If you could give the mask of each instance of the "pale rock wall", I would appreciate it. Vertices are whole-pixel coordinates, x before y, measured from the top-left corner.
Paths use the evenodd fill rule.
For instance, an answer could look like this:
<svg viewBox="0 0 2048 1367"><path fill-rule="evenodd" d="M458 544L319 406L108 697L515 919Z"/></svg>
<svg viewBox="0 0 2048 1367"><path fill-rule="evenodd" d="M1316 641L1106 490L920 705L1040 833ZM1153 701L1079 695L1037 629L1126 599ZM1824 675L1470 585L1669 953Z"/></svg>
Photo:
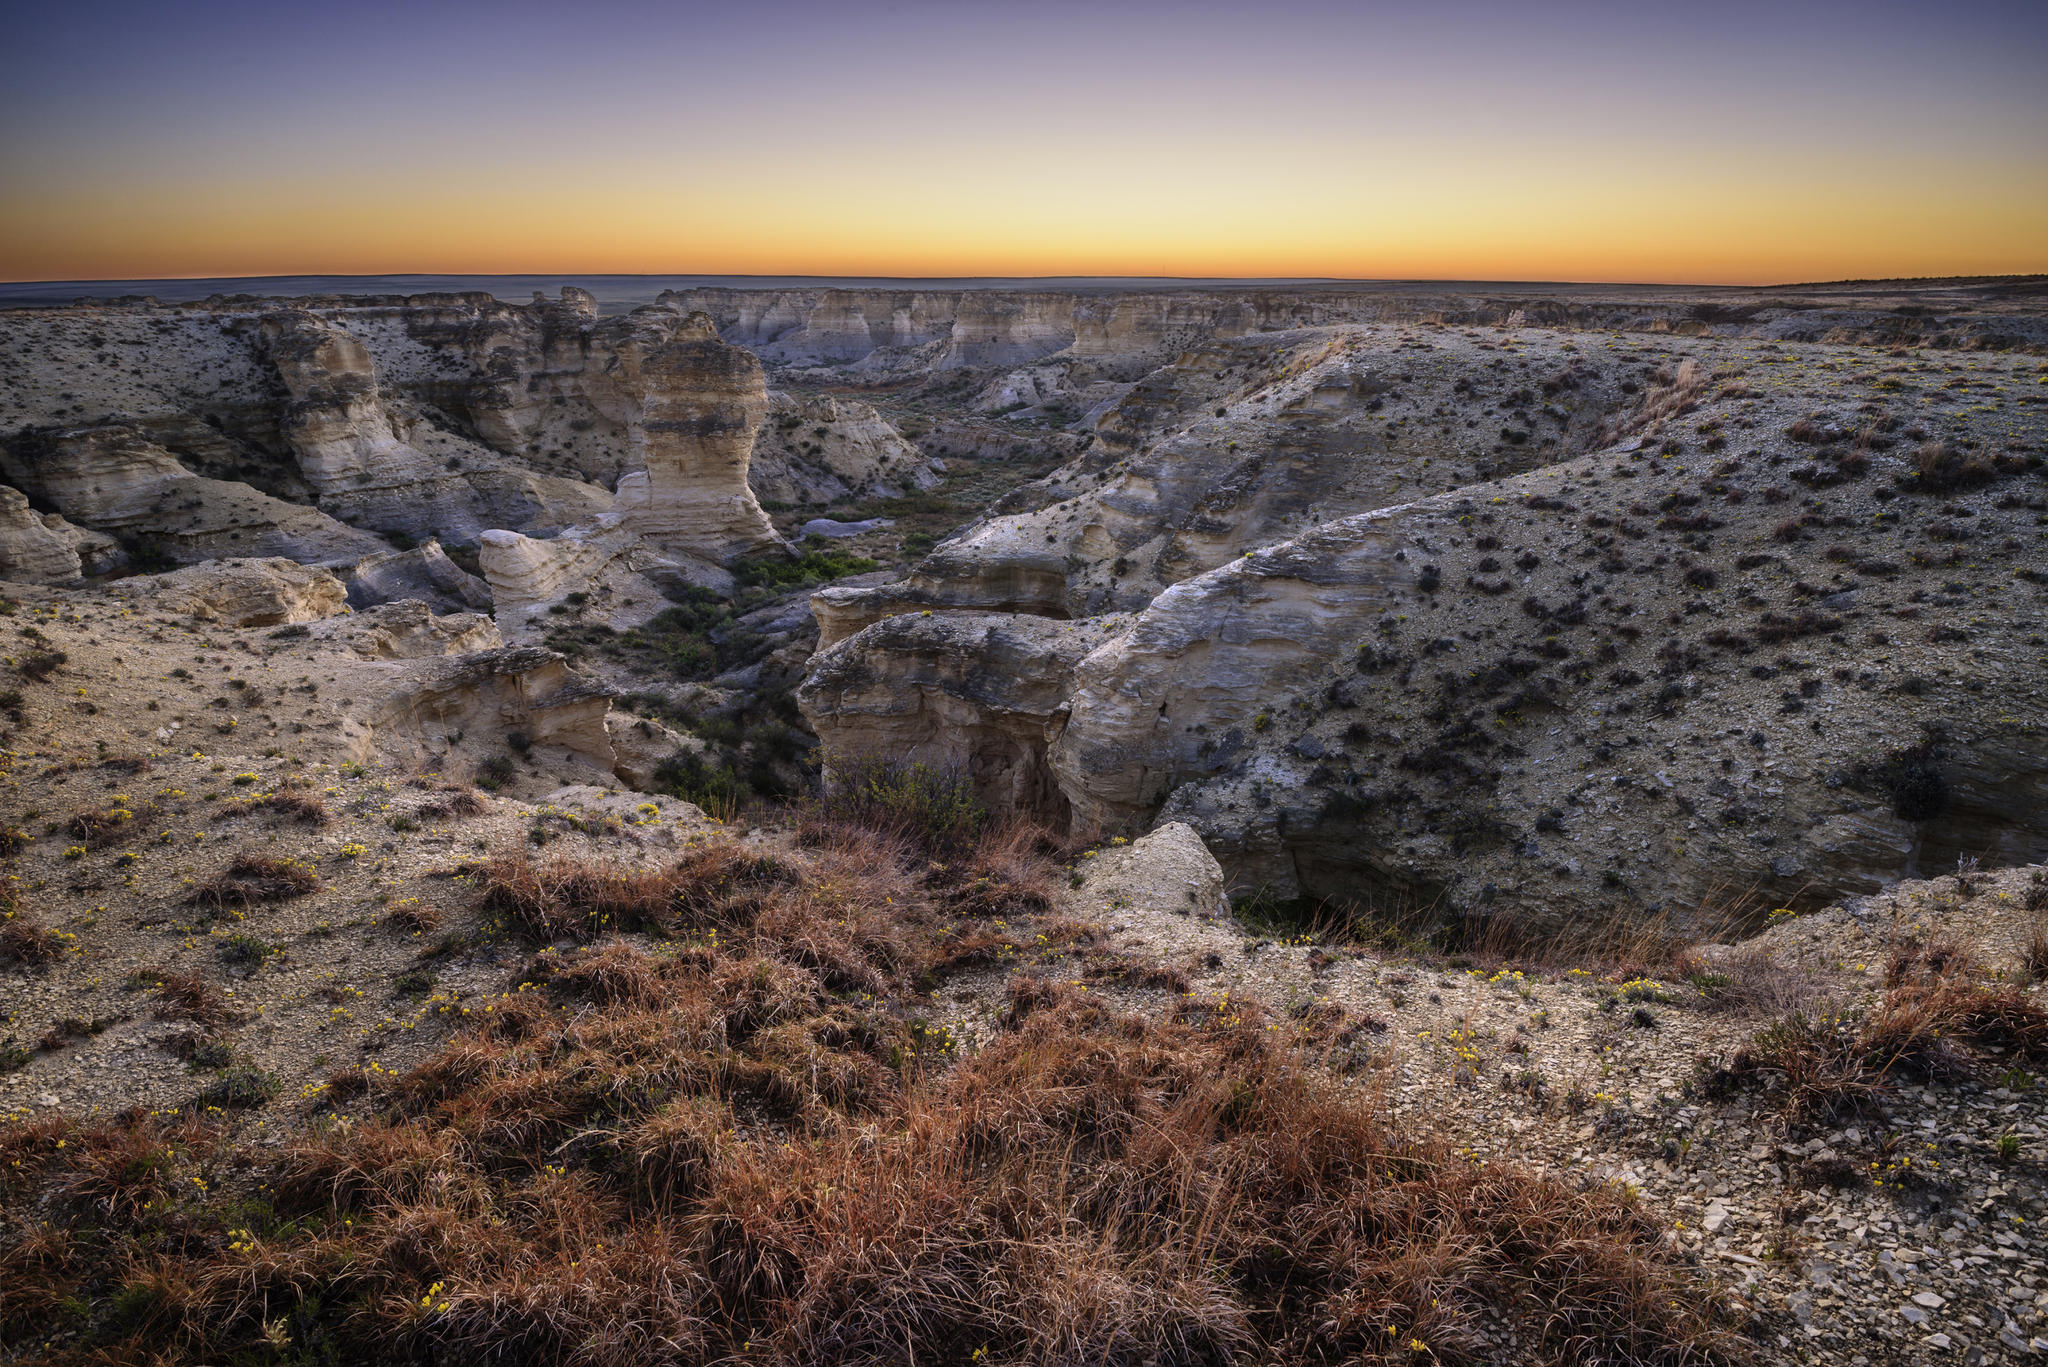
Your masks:
<svg viewBox="0 0 2048 1367"><path fill-rule="evenodd" d="M1142 822L1180 784L1220 772L1238 758L1231 747L1215 745L1214 737L1250 725L1273 702L1275 678L1342 654L1379 617L1413 591L1420 553L1400 512L1367 514L1316 529L1297 541L1266 549L1167 589L1124 631L1077 664L1067 715L1049 755L1080 832L1124 830Z"/></svg>
<svg viewBox="0 0 2048 1367"><path fill-rule="evenodd" d="M469 546L489 527L567 526L604 512L611 502L604 490L578 480L538 474L508 464L486 448L422 422L401 422L382 399L371 350L343 327L304 310L268 314L261 323L264 345L292 399L281 429L321 507L349 522Z"/></svg>
<svg viewBox="0 0 2048 1367"><path fill-rule="evenodd" d="M220 558L280 557L337 567L389 548L380 538L342 523L316 509L265 494L247 484L197 476L168 451L125 424L66 429L16 446L3 463L38 497L78 523L142 546L174 562L191 563Z"/></svg>
<svg viewBox="0 0 2048 1367"><path fill-rule="evenodd" d="M59 517L55 528L33 510L26 496L12 487L0 486L0 579L37 583L67 583L80 578L83 571L78 545Z"/></svg>
<svg viewBox="0 0 2048 1367"><path fill-rule="evenodd" d="M618 347L622 388L638 399L629 428L645 469L620 481L617 498L622 525L665 551L723 565L749 554L787 551L748 484L748 460L768 406L765 376L758 358L720 340L710 317L694 313L666 333L639 332Z"/></svg>
<svg viewBox="0 0 2048 1367"><path fill-rule="evenodd" d="M358 758L386 758L401 746L423 755L445 755L464 737L476 737L497 745L509 732L523 732L534 748L611 775L616 759L606 726L610 695L600 686L570 669L562 655L536 647L512 647L443 658L396 661L388 666L389 693L344 731Z"/></svg>
<svg viewBox="0 0 2048 1367"><path fill-rule="evenodd" d="M388 551L358 560L346 575L350 605L360 610L378 604L414 599L437 612L490 611L493 600L487 584L451 561L437 540L404 551Z"/></svg>
<svg viewBox="0 0 2048 1367"><path fill-rule="evenodd" d="M818 653L798 694L799 707L824 746L829 783L834 763L879 756L894 762L928 761L961 767L983 799L996 808L1064 823L1066 804L1045 762L1046 730L1067 694L1072 667L1107 634L1100 625L1065 623L1024 616L908 613L882 621Z"/></svg>

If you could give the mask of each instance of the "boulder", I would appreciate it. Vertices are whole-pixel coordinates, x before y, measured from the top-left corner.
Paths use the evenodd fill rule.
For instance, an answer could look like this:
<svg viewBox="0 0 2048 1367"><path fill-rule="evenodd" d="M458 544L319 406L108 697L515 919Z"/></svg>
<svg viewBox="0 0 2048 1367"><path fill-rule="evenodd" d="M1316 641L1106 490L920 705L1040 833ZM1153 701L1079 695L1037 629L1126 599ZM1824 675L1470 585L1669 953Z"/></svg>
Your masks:
<svg viewBox="0 0 2048 1367"><path fill-rule="evenodd" d="M168 573L120 580L112 588L118 596L146 602L154 610L187 615L233 627L262 627L313 622L347 611L347 593L340 580L327 570L280 558L211 560Z"/></svg>

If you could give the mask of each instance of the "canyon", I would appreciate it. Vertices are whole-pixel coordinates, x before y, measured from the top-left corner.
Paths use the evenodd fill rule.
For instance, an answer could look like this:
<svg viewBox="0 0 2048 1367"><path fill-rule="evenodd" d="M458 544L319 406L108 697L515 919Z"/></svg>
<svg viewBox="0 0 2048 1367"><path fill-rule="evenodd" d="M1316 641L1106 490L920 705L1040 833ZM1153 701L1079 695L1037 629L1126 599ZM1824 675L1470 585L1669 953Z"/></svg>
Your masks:
<svg viewBox="0 0 2048 1367"><path fill-rule="evenodd" d="M2038 1068L2048 877L2048 315L2038 281L1930 281L1756 291L1427 285L688 288L603 303L575 285L517 304L482 293L137 298L0 312L0 1352L24 1329L66 1352L352 1359L698 1361L802 1341L814 1362L870 1342L873 1360L964 1358L1027 1312L847 1338L940 1256L976 1277L944 1305L1008 1304L978 1288L1053 1285L1085 1306L1071 1359L1237 1362L1380 1352L1512 1363L1558 1335L1604 1360L1856 1363L2048 1350ZM1120 1222L1208 1191L1247 1241L1163 1272L1151 1225ZM1538 1211L1525 1262L1595 1259L1618 1298L1498 1260ZM1260 1299L1276 1282L1297 1298L1334 1244L1358 1249L1305 1314ZM801 1269L802 1295L728 1291L740 1265ZM1430 1308L1358 1297L1412 1262ZM1053 1216L1025 1245L988 1231L1041 1206ZM1462 1291L1492 1258L1529 1292ZM1338 1235L1275 1240L1312 1210Z"/></svg>
<svg viewBox="0 0 2048 1367"><path fill-rule="evenodd" d="M1136 292L691 289L608 314L581 289L510 305L484 294L142 302L1 313L0 558L17 577L54 583L277 559L334 572L353 611L414 601L433 614L489 613L501 640L578 661L596 693L641 694L669 735L722 732L721 763L802 788L807 766L882 752L963 771L992 806L1100 837L1179 818L1203 835L1237 896L1378 899L1513 921L1708 914L1718 895L1772 905L1864 892L1965 857L2022 863L2048 856L2039 659L2043 431L2038 313L2023 290L1951 283L1753 292L1281 288ZM695 652L679 680L657 651Z"/></svg>

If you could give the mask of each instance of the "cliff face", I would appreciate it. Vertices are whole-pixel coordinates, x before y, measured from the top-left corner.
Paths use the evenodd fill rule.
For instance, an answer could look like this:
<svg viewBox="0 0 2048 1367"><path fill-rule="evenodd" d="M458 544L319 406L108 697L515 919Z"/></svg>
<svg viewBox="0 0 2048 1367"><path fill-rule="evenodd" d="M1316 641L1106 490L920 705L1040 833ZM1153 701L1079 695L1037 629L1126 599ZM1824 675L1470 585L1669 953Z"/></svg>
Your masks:
<svg viewBox="0 0 2048 1367"><path fill-rule="evenodd" d="M802 708L816 721L828 768L872 757L958 766L989 805L1062 825L1067 819L1067 801L1046 762L1047 727L1070 691L1073 666L1109 634L1101 625L1064 623L1021 614L935 615L909 613L872 625L846 641L820 650L798 696Z"/></svg>
<svg viewBox="0 0 2048 1367"><path fill-rule="evenodd" d="M765 375L758 359L746 350L722 342L710 317L695 313L669 326L667 320L636 332L618 346L616 384L636 400L627 428L644 467L622 478L617 491L623 524L661 549L725 565L749 553L785 549L748 485L748 462L767 407Z"/></svg>
<svg viewBox="0 0 2048 1367"><path fill-rule="evenodd" d="M263 345L292 399L281 423L282 434L321 507L346 521L420 539L437 537L452 544L474 545L485 528L564 526L604 511L611 501L604 491L580 481L535 473L506 462L484 447L418 419L409 420L384 402L370 348L345 328L304 310L267 315L260 326Z"/></svg>
<svg viewBox="0 0 2048 1367"><path fill-rule="evenodd" d="M169 451L125 424L59 430L16 444L0 457L0 465L28 492L77 523L126 540L158 559L184 564L225 557L283 557L306 563L341 565L390 549L385 542L313 508L268 495L245 483L197 476Z"/></svg>
<svg viewBox="0 0 2048 1367"><path fill-rule="evenodd" d="M14 488L0 485L0 578L33 583L66 583L80 578L84 571L78 534L58 515L37 515L26 496Z"/></svg>

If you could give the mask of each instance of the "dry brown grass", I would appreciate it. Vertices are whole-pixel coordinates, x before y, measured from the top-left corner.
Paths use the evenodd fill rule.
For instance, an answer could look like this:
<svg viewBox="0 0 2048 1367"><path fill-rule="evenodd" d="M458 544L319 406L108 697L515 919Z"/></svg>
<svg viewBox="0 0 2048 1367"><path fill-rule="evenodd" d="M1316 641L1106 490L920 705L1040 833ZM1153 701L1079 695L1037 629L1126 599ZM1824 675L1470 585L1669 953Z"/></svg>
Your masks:
<svg viewBox="0 0 2048 1367"><path fill-rule="evenodd" d="M150 1118L81 1145L48 1119L0 1127L0 1174L12 1212L72 1212L61 1238L11 1214L0 1228L10 1333L42 1334L67 1314L78 1356L202 1363L282 1341L316 1360L552 1364L988 1362L992 1364L1497 1361L1687 1365L1739 1358L1706 1285L1671 1257L1660 1223L1619 1190L1462 1158L1453 1137L1390 1121L1373 1088L1339 1081L1325 1063L1373 1028L1333 1007L1272 1019L1253 1001L1183 1002L1163 1021L1120 1015L1068 979L1071 969L1016 977L1001 1031L969 1058L920 1016L925 984L961 940L1049 885L1053 867L1022 834L938 863L893 835L836 837L789 863L714 844L656 872L510 858L485 870L480 898L529 938L548 940L502 997L475 1005L469 1027L409 1072L349 1069L316 1102L320 1119L279 1154L242 1148L208 1126ZM601 932L626 926L678 936L651 954ZM1031 921L1057 942L1086 932Z"/></svg>
<svg viewBox="0 0 2048 1367"><path fill-rule="evenodd" d="M322 796L317 793L301 789L286 789L273 793L263 800L262 805L288 820L315 826L326 825L332 819Z"/></svg>
<svg viewBox="0 0 2048 1367"><path fill-rule="evenodd" d="M158 999L157 1018L168 1020L183 1020L210 1026L232 1023L240 1019L217 988L196 975L165 971L152 974L145 969L142 978L153 978L153 989Z"/></svg>
<svg viewBox="0 0 2048 1367"><path fill-rule="evenodd" d="M115 806L105 809L87 809L74 814L66 823L66 831L91 849L105 848L126 839L134 830L135 813L122 806Z"/></svg>
<svg viewBox="0 0 2048 1367"><path fill-rule="evenodd" d="M1980 1072L1995 1056L2011 1056L2037 1066L2048 1059L2048 1007L2022 984L1979 978L1971 954L1949 941L1899 946L1888 963L1887 992L1867 1016L1839 1006L1794 1013L1764 1028L1729 1064L1734 1077L1782 1081L1782 1101L1789 1110L1817 1119L1876 1110L1896 1079L1926 1081L1962 1078Z"/></svg>
<svg viewBox="0 0 2048 1367"><path fill-rule="evenodd" d="M0 963L34 969L44 968L62 955L62 942L56 934L19 910L8 909L0 923Z"/></svg>
<svg viewBox="0 0 2048 1367"><path fill-rule="evenodd" d="M188 899L191 903L221 909L243 908L260 902L283 900L311 893L318 887L318 876L310 865L294 860L242 855L236 857L223 872L195 886Z"/></svg>
<svg viewBox="0 0 2048 1367"><path fill-rule="evenodd" d="M1693 358L1687 358L1679 366L1668 383L1648 390L1635 412L1610 419L1603 429L1599 444L1608 445L1634 434L1650 437L1658 436L1671 419L1691 413L1697 408L1710 382L1710 376Z"/></svg>

